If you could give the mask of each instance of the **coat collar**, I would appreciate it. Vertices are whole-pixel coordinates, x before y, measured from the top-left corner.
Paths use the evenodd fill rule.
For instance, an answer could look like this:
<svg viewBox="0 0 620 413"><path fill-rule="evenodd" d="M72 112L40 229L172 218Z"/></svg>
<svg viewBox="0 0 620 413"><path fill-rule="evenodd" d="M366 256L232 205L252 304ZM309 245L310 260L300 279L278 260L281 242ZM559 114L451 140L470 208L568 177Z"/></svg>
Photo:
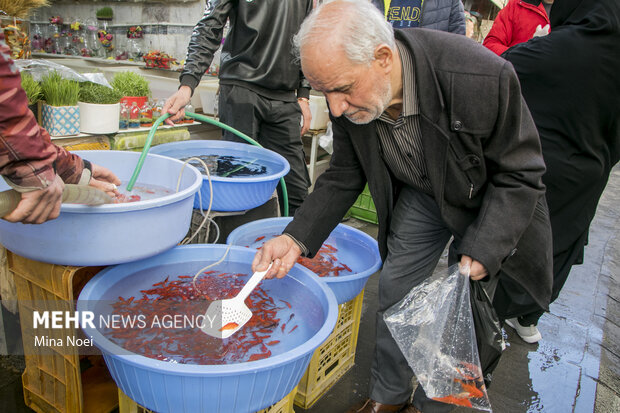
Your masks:
<svg viewBox="0 0 620 413"><path fill-rule="evenodd" d="M426 51L415 37L415 30L425 30L417 28L409 30L395 30L395 37L406 45L411 52L411 56L413 61L420 108L420 113L431 121L436 122L443 111L445 106L440 90L438 82L428 55Z"/></svg>

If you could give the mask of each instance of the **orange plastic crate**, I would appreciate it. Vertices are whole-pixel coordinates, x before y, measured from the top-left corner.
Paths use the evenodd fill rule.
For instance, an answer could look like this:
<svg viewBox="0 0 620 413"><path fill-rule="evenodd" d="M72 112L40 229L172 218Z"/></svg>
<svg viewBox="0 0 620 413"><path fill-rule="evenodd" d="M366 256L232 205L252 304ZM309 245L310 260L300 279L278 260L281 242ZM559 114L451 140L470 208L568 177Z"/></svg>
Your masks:
<svg viewBox="0 0 620 413"><path fill-rule="evenodd" d="M22 377L25 404L33 410L40 413L83 413L107 413L117 408L116 387L107 370L103 364L94 366L82 372L80 366L80 357L76 350L71 353L65 347L62 351L49 347L42 348L34 346L34 335L42 335L52 338L63 338L67 335L75 335L75 329L51 329L37 328L36 333L32 327L32 311L56 310L65 311L74 310L73 303L86 283L104 267L77 267L48 264L27 259L7 251L8 268L13 274L15 280L22 331L26 367Z"/></svg>

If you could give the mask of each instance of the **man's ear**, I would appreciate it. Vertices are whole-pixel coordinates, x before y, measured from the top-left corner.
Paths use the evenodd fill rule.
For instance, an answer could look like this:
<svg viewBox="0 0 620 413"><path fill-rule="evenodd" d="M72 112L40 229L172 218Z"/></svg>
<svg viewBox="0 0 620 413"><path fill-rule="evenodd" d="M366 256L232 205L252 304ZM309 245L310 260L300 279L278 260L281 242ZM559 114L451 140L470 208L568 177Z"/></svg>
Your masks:
<svg viewBox="0 0 620 413"><path fill-rule="evenodd" d="M374 55L375 60L381 68L386 69L391 69L393 62L394 54L391 48L387 44L383 44L378 46L375 50Z"/></svg>

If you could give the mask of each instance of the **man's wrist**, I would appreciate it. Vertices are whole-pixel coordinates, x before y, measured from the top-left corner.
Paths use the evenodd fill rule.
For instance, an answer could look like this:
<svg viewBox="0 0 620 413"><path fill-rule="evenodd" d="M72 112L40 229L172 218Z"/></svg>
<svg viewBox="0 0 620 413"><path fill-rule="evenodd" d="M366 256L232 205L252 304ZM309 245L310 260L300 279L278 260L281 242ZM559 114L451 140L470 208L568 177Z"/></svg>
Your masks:
<svg viewBox="0 0 620 413"><path fill-rule="evenodd" d="M180 85L178 89L180 89L184 86L189 88L190 90L191 96L193 96L195 89L201 81L197 79L190 75L182 75L180 79Z"/></svg>
<svg viewBox="0 0 620 413"><path fill-rule="evenodd" d="M295 238L295 237L288 233L284 233L281 235L284 235L291 239L299 248L301 252L301 255L305 257L308 255L309 251L307 247L300 241Z"/></svg>
<svg viewBox="0 0 620 413"><path fill-rule="evenodd" d="M304 102L309 103L309 99L305 97L298 97L297 99L298 103L300 101Z"/></svg>

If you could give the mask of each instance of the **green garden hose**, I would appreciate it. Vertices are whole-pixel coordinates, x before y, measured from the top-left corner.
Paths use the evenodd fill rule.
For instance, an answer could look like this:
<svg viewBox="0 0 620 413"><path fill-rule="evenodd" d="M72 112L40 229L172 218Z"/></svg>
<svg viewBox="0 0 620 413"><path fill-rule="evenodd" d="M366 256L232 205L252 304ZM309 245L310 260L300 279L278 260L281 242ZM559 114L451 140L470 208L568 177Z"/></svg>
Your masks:
<svg viewBox="0 0 620 413"><path fill-rule="evenodd" d="M131 191L133 188L142 168L147 154L150 148L153 137L158 126L171 115L167 113L157 119L154 123L147 137L144 147L132 176L127 186L127 191ZM185 115L196 120L217 126L236 135L251 144L262 148L262 145L247 135L223 123L205 116L190 112L185 112ZM280 180L282 190L284 206L284 216L288 216L289 212L288 195L284 179L283 176Z"/></svg>

